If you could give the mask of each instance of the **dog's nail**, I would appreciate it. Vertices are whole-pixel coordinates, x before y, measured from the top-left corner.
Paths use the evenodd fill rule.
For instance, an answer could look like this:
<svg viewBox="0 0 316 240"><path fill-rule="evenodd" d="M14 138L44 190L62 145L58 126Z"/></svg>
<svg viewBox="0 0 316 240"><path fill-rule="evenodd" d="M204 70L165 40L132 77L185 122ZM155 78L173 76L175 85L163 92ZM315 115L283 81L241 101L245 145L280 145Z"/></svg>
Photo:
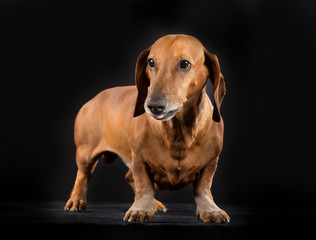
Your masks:
<svg viewBox="0 0 316 240"><path fill-rule="evenodd" d="M75 209L75 212L79 212L79 208L77 206Z"/></svg>
<svg viewBox="0 0 316 240"><path fill-rule="evenodd" d="M140 221L140 217L137 217L136 220L138 223Z"/></svg>
<svg viewBox="0 0 316 240"><path fill-rule="evenodd" d="M224 218L221 218L221 223L226 223L228 221Z"/></svg>
<svg viewBox="0 0 316 240"><path fill-rule="evenodd" d="M131 220L134 221L137 219L134 217L133 216Z"/></svg>
<svg viewBox="0 0 316 240"><path fill-rule="evenodd" d="M70 209L70 207L68 207L64 210L67 211L71 210Z"/></svg>
<svg viewBox="0 0 316 240"><path fill-rule="evenodd" d="M213 219L212 217L210 220L211 223L214 223L215 221L214 217Z"/></svg>
<svg viewBox="0 0 316 240"><path fill-rule="evenodd" d="M145 216L144 222L147 223L148 222L148 218L146 217Z"/></svg>

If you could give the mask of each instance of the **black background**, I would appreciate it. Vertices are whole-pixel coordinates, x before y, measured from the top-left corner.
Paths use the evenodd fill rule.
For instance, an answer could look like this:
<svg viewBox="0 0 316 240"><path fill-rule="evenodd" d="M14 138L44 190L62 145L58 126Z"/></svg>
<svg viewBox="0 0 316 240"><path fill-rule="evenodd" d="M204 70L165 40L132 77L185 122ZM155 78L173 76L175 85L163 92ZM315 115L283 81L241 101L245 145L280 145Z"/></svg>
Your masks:
<svg viewBox="0 0 316 240"><path fill-rule="evenodd" d="M279 208L286 207L312 207L316 200L315 157L315 84L316 4L312 1L267 0L249 1L244 0L216 1L87 1L83 3L57 0L51 1L1 1L0 7L2 68L1 75L1 111L2 115L1 152L1 201L66 201L74 182L76 170L73 137L73 125L76 114L82 105L105 88L134 84L134 68L139 53L150 46L154 41L165 34L182 33L196 36L209 51L216 54L219 58L227 87L227 93L222 106L222 112L225 122L225 136L224 147L212 189L215 199L219 203L237 204ZM128 168L118 159L111 166L100 162L92 179L88 195L88 201L133 202L133 192L123 178ZM188 188L172 192L166 191L157 193L157 198L166 202L193 202L192 189Z"/></svg>

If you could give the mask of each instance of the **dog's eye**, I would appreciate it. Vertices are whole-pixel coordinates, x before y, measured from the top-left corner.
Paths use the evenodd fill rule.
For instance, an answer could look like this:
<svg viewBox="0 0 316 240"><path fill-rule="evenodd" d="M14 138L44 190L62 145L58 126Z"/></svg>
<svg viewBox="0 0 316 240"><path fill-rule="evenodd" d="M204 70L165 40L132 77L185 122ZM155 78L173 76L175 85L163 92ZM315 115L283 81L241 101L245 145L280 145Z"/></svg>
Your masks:
<svg viewBox="0 0 316 240"><path fill-rule="evenodd" d="M181 70L185 70L189 69L191 65L189 61L185 60L181 60L179 65L179 69Z"/></svg>
<svg viewBox="0 0 316 240"><path fill-rule="evenodd" d="M152 59L148 59L148 65L150 69L154 69L155 67L154 60Z"/></svg>

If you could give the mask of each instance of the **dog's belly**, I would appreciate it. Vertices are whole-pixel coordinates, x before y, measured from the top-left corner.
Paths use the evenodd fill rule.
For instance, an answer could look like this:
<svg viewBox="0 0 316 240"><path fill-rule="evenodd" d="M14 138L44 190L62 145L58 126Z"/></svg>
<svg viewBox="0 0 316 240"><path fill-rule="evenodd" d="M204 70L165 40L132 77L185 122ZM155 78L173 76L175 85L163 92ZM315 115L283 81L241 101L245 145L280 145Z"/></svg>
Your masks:
<svg viewBox="0 0 316 240"><path fill-rule="evenodd" d="M183 177L184 174L180 172L172 173L169 172L165 174L159 173L155 173L154 176L154 181L155 187L159 190L167 189L172 190L174 190L182 188L186 186L190 183L191 183L196 179L196 175L194 173L193 177L192 175L185 176Z"/></svg>

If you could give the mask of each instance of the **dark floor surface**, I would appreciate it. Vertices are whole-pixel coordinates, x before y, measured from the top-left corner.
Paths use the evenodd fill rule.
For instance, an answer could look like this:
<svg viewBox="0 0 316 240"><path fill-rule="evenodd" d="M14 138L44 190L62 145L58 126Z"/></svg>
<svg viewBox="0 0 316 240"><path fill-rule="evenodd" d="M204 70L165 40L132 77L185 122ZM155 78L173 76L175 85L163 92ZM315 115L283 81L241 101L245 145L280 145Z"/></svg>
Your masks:
<svg viewBox="0 0 316 240"><path fill-rule="evenodd" d="M224 205L220 205L231 216L231 223L227 224L202 223L198 221L195 215L195 206L192 204L166 204L169 212L165 213L154 214L153 223L125 223L122 219L130 204L88 203L88 208L86 213L72 213L63 211L64 202L48 202L46 203L11 203L1 204L0 211L1 239L17 239L29 237L33 239L148 239L200 239L285 239L291 237L291 239L303 239L304 237L315 238L316 222L312 213L307 211L297 210L289 210L255 209Z"/></svg>

